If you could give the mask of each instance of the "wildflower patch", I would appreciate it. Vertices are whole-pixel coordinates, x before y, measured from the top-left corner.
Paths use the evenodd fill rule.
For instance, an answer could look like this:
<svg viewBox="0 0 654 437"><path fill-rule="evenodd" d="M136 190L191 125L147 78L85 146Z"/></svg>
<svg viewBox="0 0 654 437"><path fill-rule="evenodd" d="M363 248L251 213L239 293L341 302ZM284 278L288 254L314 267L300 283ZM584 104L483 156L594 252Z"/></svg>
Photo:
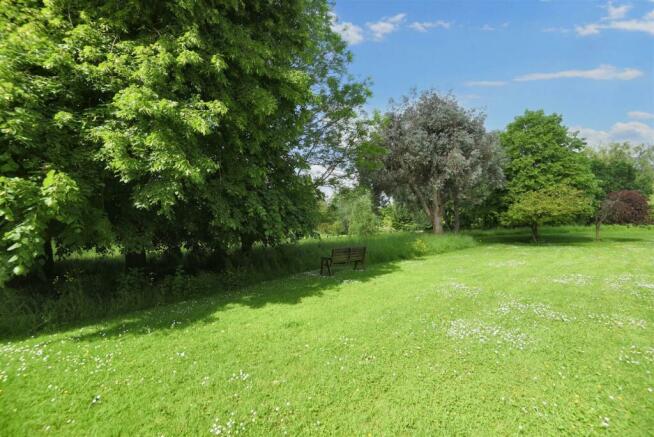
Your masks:
<svg viewBox="0 0 654 437"><path fill-rule="evenodd" d="M477 340L478 342L483 344L502 345L521 350L525 348L532 340L527 334L516 329L508 329L496 325L488 324L478 320L469 320L459 319L450 322L449 326L446 331L446 335L451 338L462 340L469 339Z"/></svg>

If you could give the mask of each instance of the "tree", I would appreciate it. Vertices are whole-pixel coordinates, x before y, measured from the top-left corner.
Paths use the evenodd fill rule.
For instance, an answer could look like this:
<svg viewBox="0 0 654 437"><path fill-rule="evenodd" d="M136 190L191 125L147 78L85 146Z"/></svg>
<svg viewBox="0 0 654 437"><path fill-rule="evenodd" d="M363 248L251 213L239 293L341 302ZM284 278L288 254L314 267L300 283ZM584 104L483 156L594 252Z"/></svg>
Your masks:
<svg viewBox="0 0 654 437"><path fill-rule="evenodd" d="M353 203L349 220L349 234L353 235L366 236L371 235L376 233L378 229L378 223L379 221L373 209L372 199L370 193L365 192L355 198Z"/></svg>
<svg viewBox="0 0 654 437"><path fill-rule="evenodd" d="M484 127L484 115L478 111L463 109L451 95L442 96L431 89L420 94L407 97L388 114L381 130L381 142L387 151L382 159L384 168L377 173L380 184L386 192L404 203L416 205L429 217L434 233L442 233L446 202L450 201L457 217L460 201L475 186L490 173L489 165L498 162L494 158L495 151L493 137L487 134ZM458 229L458 218L455 217L454 229Z"/></svg>
<svg viewBox="0 0 654 437"><path fill-rule="evenodd" d="M345 65L335 65L333 71L326 71L314 87L315 92L307 111L310 118L299 140L296 150L304 165L304 170L311 170L316 187L327 186L337 187L344 176L350 176L355 172L357 160L366 152L365 148L368 143L365 140L369 130L370 121L364 116L362 107L371 94L367 82L355 82L340 71Z"/></svg>
<svg viewBox="0 0 654 437"><path fill-rule="evenodd" d="M335 209L335 213L341 225L342 233L353 235L370 235L376 233L378 226L378 219L373 209L372 196L368 190L361 188L351 189L347 188L343 188L332 198L332 204Z"/></svg>
<svg viewBox="0 0 654 437"><path fill-rule="evenodd" d="M498 133L492 132L485 136L477 150L479 154L474 165L468 165L462 176L452 180L449 186L449 209L452 214L452 227L456 233L460 230L462 214L467 214L468 225L477 220L487 220L487 215L492 214L488 209L496 192L503 189L504 181L503 167L504 163L504 154L499 143Z"/></svg>
<svg viewBox="0 0 654 437"><path fill-rule="evenodd" d="M643 194L638 191L632 190L623 190L623 191L608 194L607 198L615 202L613 212L608 218L607 223L616 224L647 224L649 217L649 206L647 198Z"/></svg>
<svg viewBox="0 0 654 437"><path fill-rule="evenodd" d="M526 225L530 227L533 241L537 243L539 236L539 227L546 224L563 224L581 218L585 218L592 214L592 199L579 190L565 185L555 185L537 190L521 193L510 206L505 215L505 223L512 225Z"/></svg>
<svg viewBox="0 0 654 437"><path fill-rule="evenodd" d="M654 168L648 160L648 156L651 152L644 146L635 146L626 143L613 143L596 150L589 150L592 170L598 180L604 197L609 193L624 190L637 190L648 196L654 193Z"/></svg>
<svg viewBox="0 0 654 437"><path fill-rule="evenodd" d="M534 241L538 239L538 226L548 223L564 223L586 215L588 206L587 199L596 197L598 190L597 181L591 170L589 160L583 153L585 144L562 124L562 117L557 114L548 115L541 111L527 111L510 123L499 138L508 160L505 169L507 180L506 184L508 209L504 216L504 223L514 225L528 224L531 228ZM556 190L560 190L561 198L557 200Z"/></svg>
<svg viewBox="0 0 654 437"><path fill-rule="evenodd" d="M17 189L11 199L11 210L27 212L51 171L76 191L76 207L40 215L47 224L29 228L33 241L56 241L60 253L82 247L99 247L116 242L141 265L146 250L156 245L224 248L256 241L271 243L307 234L312 227L316 194L309 177L296 172L302 163L294 152L316 101L316 85L327 80L330 67L316 68L317 59L342 59L341 67L349 61L344 44L331 29L330 7L325 0L294 0L282 2L235 2L228 0L173 1L61 0L56 2L0 0L0 92L0 166L4 191L30 183L31 189ZM5 220L0 224L0 257L11 246L21 222ZM23 273L13 256L0 260L0 268ZM47 245L29 252L32 266L47 251ZM326 99L333 87L319 93Z"/></svg>
<svg viewBox="0 0 654 437"><path fill-rule="evenodd" d="M609 193L599 206L595 221L596 233L595 231L596 240L600 240L600 228L603 223L616 224L644 224L648 222L650 214L648 200L641 192L633 190L624 190L621 191Z"/></svg>
<svg viewBox="0 0 654 437"><path fill-rule="evenodd" d="M588 158L582 153L585 148L584 142L569 132L562 122L562 117L557 114L546 115L543 110L526 112L522 115L515 118L500 135L500 141L507 158L505 170L507 181L506 185L509 201L524 193L560 184L578 189L585 193L592 195L598 192L597 181L591 170Z"/></svg>

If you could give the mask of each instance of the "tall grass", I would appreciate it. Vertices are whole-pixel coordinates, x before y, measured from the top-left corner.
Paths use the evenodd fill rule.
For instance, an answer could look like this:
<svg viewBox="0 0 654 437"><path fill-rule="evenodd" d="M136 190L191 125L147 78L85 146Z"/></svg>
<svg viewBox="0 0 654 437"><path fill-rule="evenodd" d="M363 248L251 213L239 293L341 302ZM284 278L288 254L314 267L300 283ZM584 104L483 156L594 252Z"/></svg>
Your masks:
<svg viewBox="0 0 654 437"><path fill-rule="evenodd" d="M51 284L25 284L21 287L0 289L0 336L19 335L57 327L64 324L93 319L196 297L213 294L267 280L319 269L321 256L329 255L331 248L349 246L367 246L367 264L376 264L447 252L474 246L476 241L469 235L447 235L437 236L413 233L391 233L362 238L350 237L335 237L306 240L273 248L258 247L248 254L231 254L221 272L209 269L189 274L179 266L174 274L160 275L146 271L123 271L122 261L118 255L103 256L92 252L83 253L63 261L59 267L60 273Z"/></svg>

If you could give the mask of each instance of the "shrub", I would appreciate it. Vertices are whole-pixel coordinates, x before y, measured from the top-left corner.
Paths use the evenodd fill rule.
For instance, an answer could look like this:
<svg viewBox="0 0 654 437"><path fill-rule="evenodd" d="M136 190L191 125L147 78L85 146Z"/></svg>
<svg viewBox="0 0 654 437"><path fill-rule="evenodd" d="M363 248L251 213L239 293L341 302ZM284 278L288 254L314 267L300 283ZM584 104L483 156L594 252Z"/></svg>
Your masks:
<svg viewBox="0 0 654 437"><path fill-rule="evenodd" d="M606 223L615 224L646 224L649 220L649 207L647 199L643 194L638 191L632 190L622 190L624 191L613 192L608 194L607 198L612 204L611 210L606 219Z"/></svg>

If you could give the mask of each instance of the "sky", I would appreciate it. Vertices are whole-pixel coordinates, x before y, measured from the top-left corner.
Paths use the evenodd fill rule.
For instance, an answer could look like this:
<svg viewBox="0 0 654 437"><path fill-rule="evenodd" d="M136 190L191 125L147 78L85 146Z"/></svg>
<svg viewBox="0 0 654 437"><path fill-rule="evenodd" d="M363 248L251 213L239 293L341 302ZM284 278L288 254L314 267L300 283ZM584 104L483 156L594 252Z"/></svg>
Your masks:
<svg viewBox="0 0 654 437"><path fill-rule="evenodd" d="M349 71L358 79L372 79L373 96L368 103L367 110L386 110L391 98L398 99L413 89L433 88L443 93L452 92L464 106L482 109L487 113L487 129L502 129L512 120L527 109L541 109L562 114L565 124L585 138L592 147L617 140L654 144L654 0L626 1L518 0L514 1L474 0L442 1L335 0L333 28L347 41L354 58Z"/></svg>

